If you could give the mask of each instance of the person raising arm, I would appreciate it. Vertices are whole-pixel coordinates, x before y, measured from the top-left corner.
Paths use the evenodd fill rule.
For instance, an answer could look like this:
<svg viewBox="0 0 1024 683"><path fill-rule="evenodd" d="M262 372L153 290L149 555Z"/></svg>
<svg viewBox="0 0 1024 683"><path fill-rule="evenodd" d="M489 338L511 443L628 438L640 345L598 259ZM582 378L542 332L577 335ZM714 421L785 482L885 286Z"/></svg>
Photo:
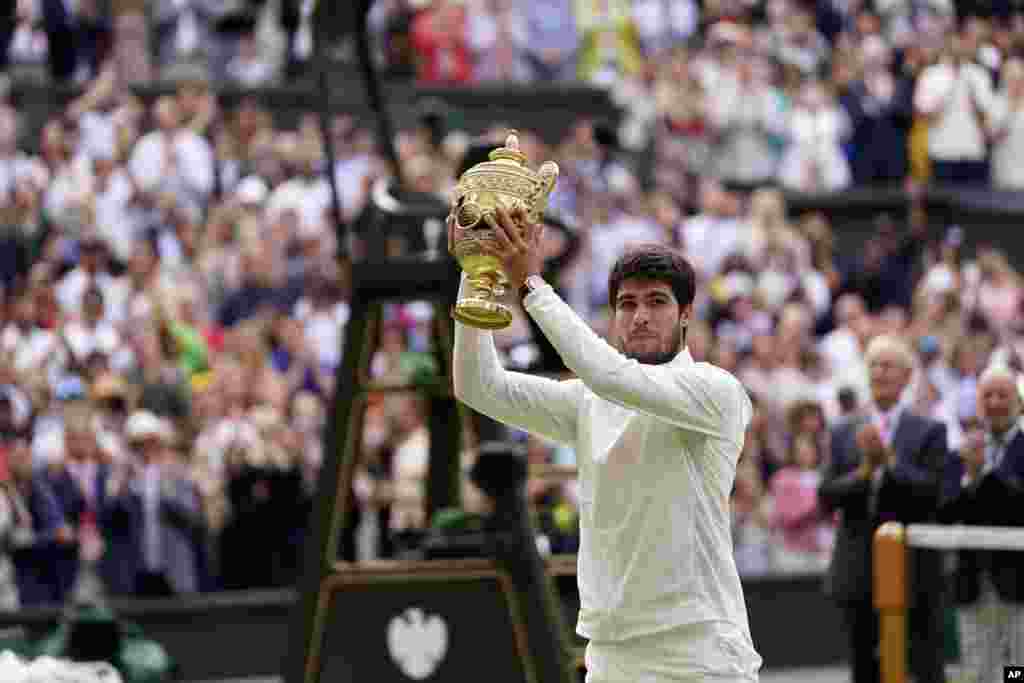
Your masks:
<svg viewBox="0 0 1024 683"><path fill-rule="evenodd" d="M580 489L580 547L578 567L581 607L577 631L588 640L587 682L697 680L713 675L721 683L756 682L761 660L751 641L744 597L733 557L729 499L752 407L744 388L732 374L706 363L695 363L685 345L685 329L693 313L696 279L693 267L677 252L660 244L634 246L616 262L608 279L613 313L609 343L596 334L540 277L542 226L530 223L524 212L500 210L485 218L497 239L496 253L513 288L519 286L525 309L578 379L558 382L505 371L496 355L491 334L456 323L454 366L456 396L469 406L500 421L568 444L576 450ZM449 222L449 248L454 246L459 228Z"/></svg>

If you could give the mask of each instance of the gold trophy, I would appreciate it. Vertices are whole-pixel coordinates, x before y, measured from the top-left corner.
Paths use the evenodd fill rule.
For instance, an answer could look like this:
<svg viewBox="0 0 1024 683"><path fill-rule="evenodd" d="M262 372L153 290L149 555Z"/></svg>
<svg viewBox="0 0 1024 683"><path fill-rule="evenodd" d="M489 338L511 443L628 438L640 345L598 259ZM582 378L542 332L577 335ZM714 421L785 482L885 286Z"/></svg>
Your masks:
<svg viewBox="0 0 1024 683"><path fill-rule="evenodd" d="M527 157L520 151L517 133L512 132L507 137L505 146L489 153L489 161L476 164L459 178L450 215L454 218L454 256L467 275L467 290L456 304L453 315L458 321L477 328L495 330L507 327L512 321L512 309L498 301L504 295L509 283L500 260L490 249L501 246L484 217L500 206L509 211L515 208L524 209L530 223L541 223L548 198L557 180L559 169L555 162L547 161L535 172L527 166Z"/></svg>

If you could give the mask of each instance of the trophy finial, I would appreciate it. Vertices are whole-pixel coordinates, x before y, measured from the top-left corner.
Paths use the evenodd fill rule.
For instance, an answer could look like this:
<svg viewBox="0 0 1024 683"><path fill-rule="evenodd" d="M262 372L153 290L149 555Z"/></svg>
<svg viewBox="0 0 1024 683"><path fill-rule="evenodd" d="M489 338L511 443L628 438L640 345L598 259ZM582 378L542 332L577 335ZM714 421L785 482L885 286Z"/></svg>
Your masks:
<svg viewBox="0 0 1024 683"><path fill-rule="evenodd" d="M512 130L507 134L505 145L492 151L489 155L490 161L510 161L524 167L527 162L527 158L520 148L519 141L519 135L517 131Z"/></svg>

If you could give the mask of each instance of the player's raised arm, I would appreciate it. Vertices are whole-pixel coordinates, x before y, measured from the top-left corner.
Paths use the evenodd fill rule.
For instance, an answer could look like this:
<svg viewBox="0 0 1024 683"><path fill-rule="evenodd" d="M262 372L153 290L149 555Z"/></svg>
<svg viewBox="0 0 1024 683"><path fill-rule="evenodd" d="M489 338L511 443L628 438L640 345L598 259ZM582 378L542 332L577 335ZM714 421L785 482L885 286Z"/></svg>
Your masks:
<svg viewBox="0 0 1024 683"><path fill-rule="evenodd" d="M749 398L737 379L717 367L694 363L686 350L669 362L659 365L647 364L626 355L609 344L584 323L549 286L530 295L526 302L527 310L559 353L567 367L573 371L589 389L602 398L665 420L681 428L717 437L741 440L752 410Z"/></svg>
<svg viewBox="0 0 1024 683"><path fill-rule="evenodd" d="M492 332L474 328L456 321L453 366L454 391L457 398L471 408L500 422L570 445L575 443L578 406L582 385L579 381L557 381L548 378L507 371L499 359ZM449 242L451 246L451 226L449 222ZM462 287L466 286L464 275Z"/></svg>
<svg viewBox="0 0 1024 683"><path fill-rule="evenodd" d="M614 346L597 335L586 322L539 277L541 225L529 225L524 232L516 228L524 215L499 211L493 221L503 265L512 283L525 282L524 306L567 365L594 394L609 401L657 417L685 429L741 443L752 410L749 398L740 383L731 375L713 366L695 363L685 348L685 332L691 313L697 278L692 267L674 251L660 245L646 245L636 251L635 258L627 259L611 274L609 290L614 308L610 335Z"/></svg>

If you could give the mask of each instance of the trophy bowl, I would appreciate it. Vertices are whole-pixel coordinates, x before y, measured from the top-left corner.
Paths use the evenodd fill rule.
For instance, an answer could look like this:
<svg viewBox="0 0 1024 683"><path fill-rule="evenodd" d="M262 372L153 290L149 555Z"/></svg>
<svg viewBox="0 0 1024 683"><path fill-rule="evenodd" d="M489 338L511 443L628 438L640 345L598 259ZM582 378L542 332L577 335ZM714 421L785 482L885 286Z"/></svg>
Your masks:
<svg viewBox="0 0 1024 683"><path fill-rule="evenodd" d="M519 149L518 135L512 131L507 137L505 146L490 152L488 161L477 164L465 172L459 179L450 213L454 223L454 256L465 273L468 286L456 303L453 313L455 319L467 325L482 329L495 330L507 327L512 322L512 309L500 301L507 290L509 283L500 259L495 253L500 244L484 217L501 207L509 211L518 208L524 210L529 222L538 223L542 220L548 198L555 185L559 172L558 165L549 160L534 171L527 166L527 158Z"/></svg>

